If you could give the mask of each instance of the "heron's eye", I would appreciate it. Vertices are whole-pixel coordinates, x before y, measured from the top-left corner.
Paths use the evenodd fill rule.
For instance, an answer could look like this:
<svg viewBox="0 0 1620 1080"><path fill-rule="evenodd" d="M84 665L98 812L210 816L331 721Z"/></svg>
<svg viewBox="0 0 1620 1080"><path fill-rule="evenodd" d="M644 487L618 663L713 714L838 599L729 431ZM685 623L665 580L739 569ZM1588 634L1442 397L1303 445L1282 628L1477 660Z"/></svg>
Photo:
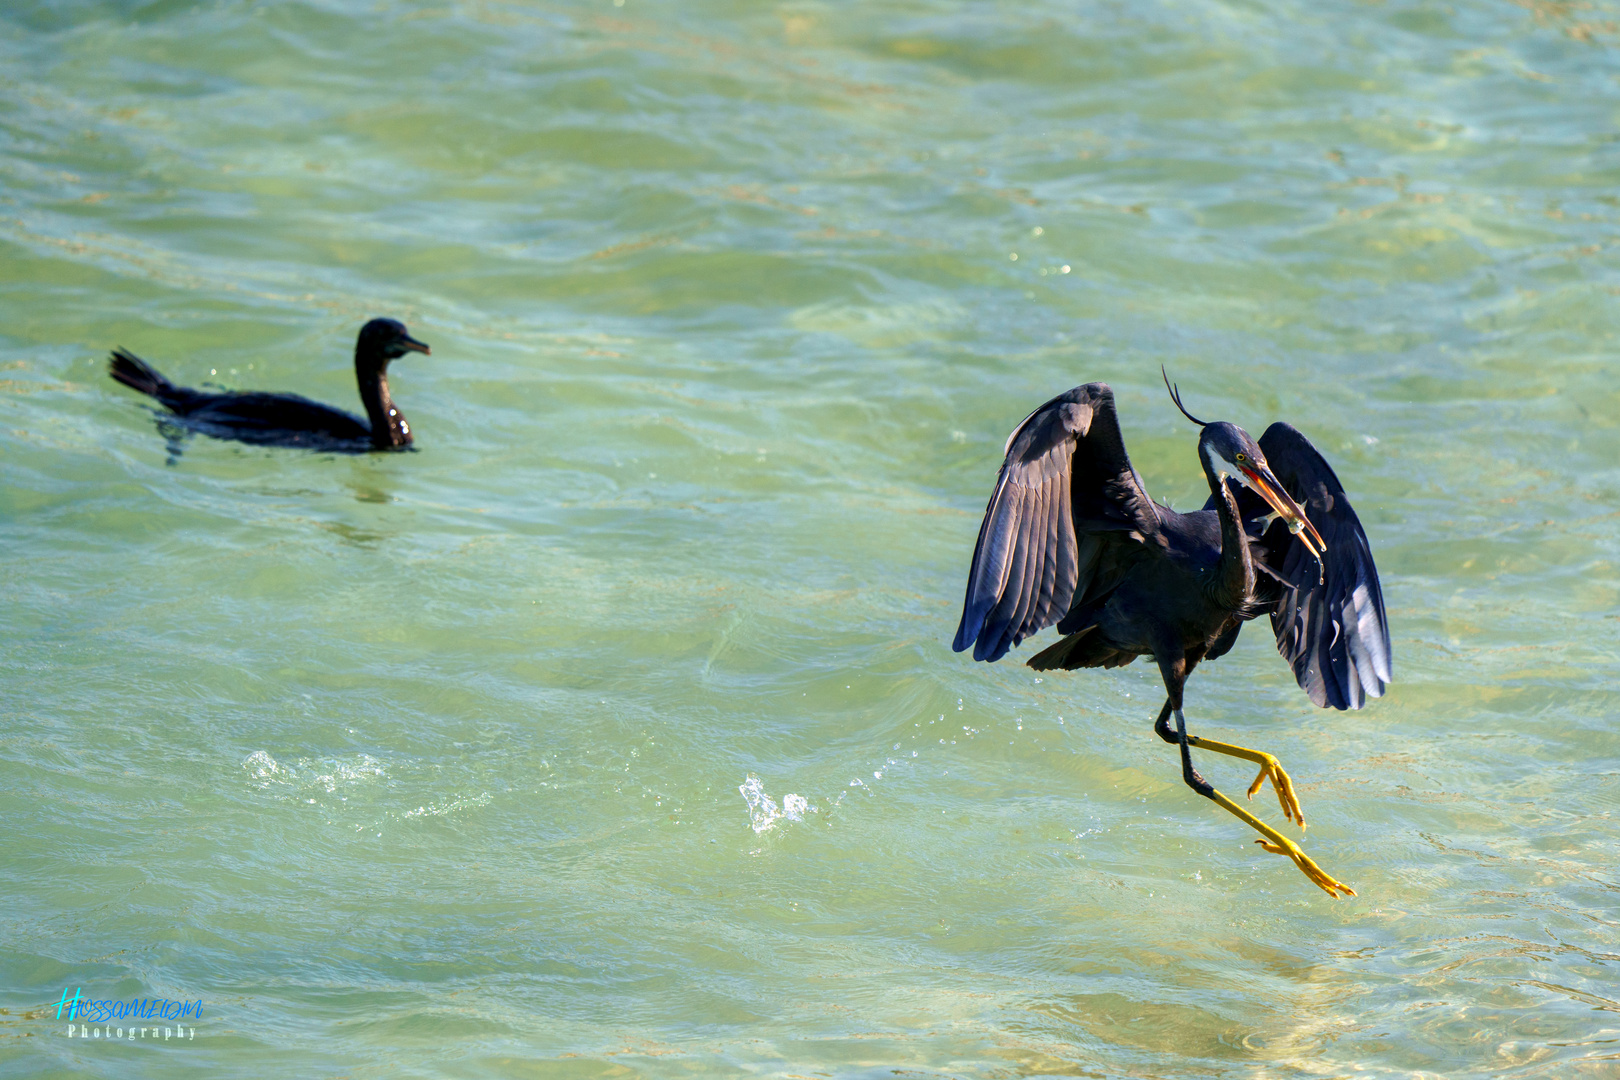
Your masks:
<svg viewBox="0 0 1620 1080"><path fill-rule="evenodd" d="M1239 451L1235 456L1236 462L1243 463L1248 460L1246 455Z"/></svg>

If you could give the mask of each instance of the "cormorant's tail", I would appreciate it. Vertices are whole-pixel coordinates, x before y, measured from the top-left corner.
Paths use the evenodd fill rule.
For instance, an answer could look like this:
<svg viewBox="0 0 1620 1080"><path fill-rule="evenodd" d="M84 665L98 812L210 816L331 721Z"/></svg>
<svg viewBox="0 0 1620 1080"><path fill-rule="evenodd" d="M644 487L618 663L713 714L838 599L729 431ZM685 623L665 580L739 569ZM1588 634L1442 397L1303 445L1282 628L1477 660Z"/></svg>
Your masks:
<svg viewBox="0 0 1620 1080"><path fill-rule="evenodd" d="M114 379L135 390L162 400L165 395L174 390L173 385L144 361L120 346L111 351L110 358L110 374Z"/></svg>

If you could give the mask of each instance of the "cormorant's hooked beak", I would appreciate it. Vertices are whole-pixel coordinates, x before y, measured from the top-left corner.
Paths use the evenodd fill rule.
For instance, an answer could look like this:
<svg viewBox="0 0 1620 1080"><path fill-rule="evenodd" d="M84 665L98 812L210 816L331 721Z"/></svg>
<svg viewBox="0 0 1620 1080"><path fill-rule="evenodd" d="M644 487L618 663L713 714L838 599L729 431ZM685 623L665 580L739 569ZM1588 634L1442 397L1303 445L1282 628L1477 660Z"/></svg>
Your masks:
<svg viewBox="0 0 1620 1080"><path fill-rule="evenodd" d="M1321 536L1306 516L1303 508L1287 493L1268 467L1263 465L1257 470L1244 465L1239 466L1250 485L1277 513L1288 524L1289 528L1320 563L1326 546Z"/></svg>
<svg viewBox="0 0 1620 1080"><path fill-rule="evenodd" d="M398 343L401 348L407 351L413 351L431 355L430 347L426 344L413 338L407 334L403 334L398 338Z"/></svg>

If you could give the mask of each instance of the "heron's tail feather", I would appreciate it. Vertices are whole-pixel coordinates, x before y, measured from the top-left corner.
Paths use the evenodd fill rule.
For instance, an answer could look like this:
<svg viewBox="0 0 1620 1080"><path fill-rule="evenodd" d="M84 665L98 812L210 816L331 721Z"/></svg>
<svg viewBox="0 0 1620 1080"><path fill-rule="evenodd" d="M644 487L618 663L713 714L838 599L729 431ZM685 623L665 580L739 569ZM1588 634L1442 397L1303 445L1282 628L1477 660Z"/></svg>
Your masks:
<svg viewBox="0 0 1620 1080"><path fill-rule="evenodd" d="M1136 659L1136 653L1119 650L1091 634L1097 627L1093 624L1063 638L1030 659L1026 665L1036 670L1071 669L1091 667L1118 667L1127 665Z"/></svg>

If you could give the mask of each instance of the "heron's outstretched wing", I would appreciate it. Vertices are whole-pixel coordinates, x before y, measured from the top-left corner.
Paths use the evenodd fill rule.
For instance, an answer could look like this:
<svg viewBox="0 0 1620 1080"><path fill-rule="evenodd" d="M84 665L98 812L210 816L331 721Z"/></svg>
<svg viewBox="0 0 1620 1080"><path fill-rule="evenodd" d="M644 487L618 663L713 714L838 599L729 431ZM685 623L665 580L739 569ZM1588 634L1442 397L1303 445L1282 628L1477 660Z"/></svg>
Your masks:
<svg viewBox="0 0 1620 1080"><path fill-rule="evenodd" d="M1006 444L1005 458L979 533L966 590L963 615L952 646L958 652L973 644L975 660L995 661L1026 637L1064 617L1076 595L1087 596L1104 547L1118 543L1140 544L1144 536L1158 531L1158 515L1131 466L1119 431L1112 392L1105 383L1090 383L1073 389L1038 408L1017 427Z"/></svg>
<svg viewBox="0 0 1620 1080"><path fill-rule="evenodd" d="M1305 436L1289 424L1279 422L1270 426L1258 442L1276 476L1301 506L1327 545L1321 566L1281 520L1272 522L1258 540L1265 564L1281 580L1270 616L1279 652L1289 661L1299 684L1318 707L1360 709L1366 697L1380 697L1391 680L1391 649L1388 624L1378 576L1365 532L1333 469ZM1269 512L1256 496L1244 489L1239 506L1246 521Z"/></svg>

